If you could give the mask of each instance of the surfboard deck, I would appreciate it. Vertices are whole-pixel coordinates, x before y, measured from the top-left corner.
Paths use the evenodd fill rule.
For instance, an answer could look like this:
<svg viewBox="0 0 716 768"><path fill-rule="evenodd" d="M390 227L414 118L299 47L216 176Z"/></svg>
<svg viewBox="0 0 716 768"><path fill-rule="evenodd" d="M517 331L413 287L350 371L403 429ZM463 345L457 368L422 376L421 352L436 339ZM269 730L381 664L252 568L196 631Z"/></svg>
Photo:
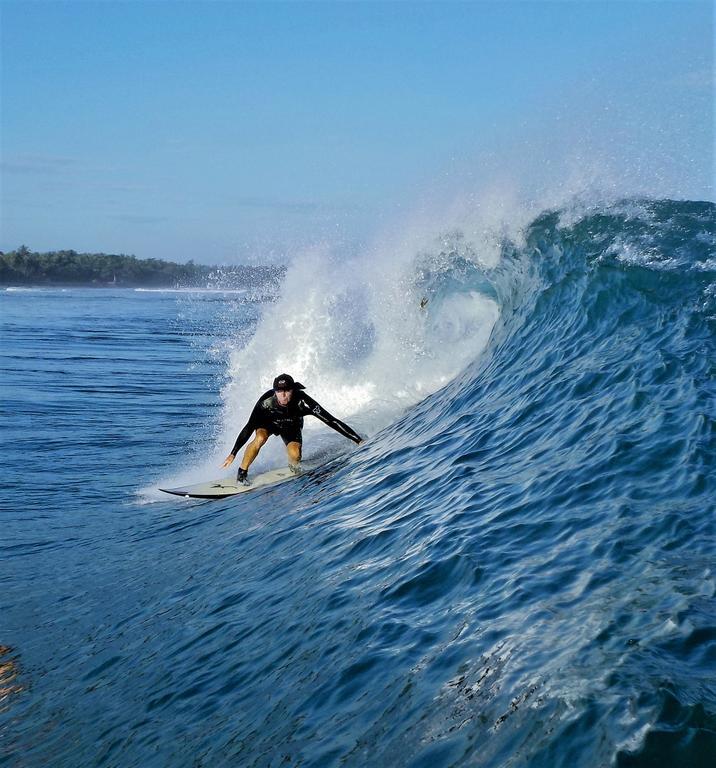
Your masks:
<svg viewBox="0 0 716 768"><path fill-rule="evenodd" d="M251 479L251 484L247 486L237 483L234 476L176 488L159 488L160 491L170 494L190 498L210 499L226 497L248 492L297 478L305 474L312 467L304 466L300 474L296 474L287 467L271 470L257 475Z"/></svg>

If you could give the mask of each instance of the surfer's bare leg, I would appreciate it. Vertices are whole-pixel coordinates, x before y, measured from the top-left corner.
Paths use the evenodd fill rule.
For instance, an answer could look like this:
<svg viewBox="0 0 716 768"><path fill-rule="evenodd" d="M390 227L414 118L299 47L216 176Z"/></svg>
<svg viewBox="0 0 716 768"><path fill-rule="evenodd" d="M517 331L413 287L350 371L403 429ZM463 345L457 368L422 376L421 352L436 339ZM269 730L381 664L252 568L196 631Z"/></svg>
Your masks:
<svg viewBox="0 0 716 768"><path fill-rule="evenodd" d="M240 466L242 470L247 471L257 456L262 446L265 444L269 437L269 432L265 429L260 428L256 430L254 438L246 447Z"/></svg>
<svg viewBox="0 0 716 768"><path fill-rule="evenodd" d="M302 455L302 446L300 442L292 441L287 444L286 447L288 458L289 467L293 469L297 469L300 463Z"/></svg>

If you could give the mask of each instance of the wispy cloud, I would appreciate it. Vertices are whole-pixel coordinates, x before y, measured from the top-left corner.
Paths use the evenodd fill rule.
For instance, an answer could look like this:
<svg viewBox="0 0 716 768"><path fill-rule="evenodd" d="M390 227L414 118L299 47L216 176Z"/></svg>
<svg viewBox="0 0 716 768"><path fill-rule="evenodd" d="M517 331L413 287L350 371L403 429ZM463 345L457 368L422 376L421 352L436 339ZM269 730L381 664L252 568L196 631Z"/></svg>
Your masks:
<svg viewBox="0 0 716 768"><path fill-rule="evenodd" d="M151 191L149 187L137 184L97 184L96 188L98 192L125 193L135 193L139 192L142 193Z"/></svg>
<svg viewBox="0 0 716 768"><path fill-rule="evenodd" d="M293 200L253 197L248 196L233 199L233 204L242 208L264 209L272 212L292 214L314 214L337 213L355 210L356 206L339 203L329 203L307 200Z"/></svg>
<svg viewBox="0 0 716 768"><path fill-rule="evenodd" d="M314 213L323 207L314 201L284 200L254 197L243 197L234 200L234 204L239 207L246 208L264 209L289 213Z"/></svg>
<svg viewBox="0 0 716 768"><path fill-rule="evenodd" d="M53 176L70 173L74 175L97 175L104 176L117 173L117 167L92 164L82 158L56 155L26 153L3 157L0 163L0 172L19 174Z"/></svg>
<svg viewBox="0 0 716 768"><path fill-rule="evenodd" d="M73 158L68 157L45 155L19 155L0 162L0 170L4 173L34 174L47 175L53 175L77 166L77 160Z"/></svg>
<svg viewBox="0 0 716 768"><path fill-rule="evenodd" d="M110 218L127 224L136 225L149 225L163 223L170 221L170 218L165 216L157 216L125 213L111 215Z"/></svg>

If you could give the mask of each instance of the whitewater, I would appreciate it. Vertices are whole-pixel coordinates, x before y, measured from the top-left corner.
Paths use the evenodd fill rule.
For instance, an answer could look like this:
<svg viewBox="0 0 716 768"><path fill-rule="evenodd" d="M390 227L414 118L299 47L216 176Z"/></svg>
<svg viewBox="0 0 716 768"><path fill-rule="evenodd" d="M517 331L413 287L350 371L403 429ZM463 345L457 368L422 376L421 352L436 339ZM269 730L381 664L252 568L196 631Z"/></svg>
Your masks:
<svg viewBox="0 0 716 768"><path fill-rule="evenodd" d="M5 487L2 498L0 622L0 763L9 765L474 766L707 766L716 751L715 469L716 205L706 202L627 197L599 203L580 201L475 221L472 226L413 227L349 257L328 245L296 254L281 285L201 292L55 289L1 292ZM257 398L282 370L293 374L321 404L369 438L358 448L307 418L304 453L322 468L290 483L239 498L206 503L162 497L156 486L214 477ZM256 472L286 461L275 438L261 451Z"/></svg>

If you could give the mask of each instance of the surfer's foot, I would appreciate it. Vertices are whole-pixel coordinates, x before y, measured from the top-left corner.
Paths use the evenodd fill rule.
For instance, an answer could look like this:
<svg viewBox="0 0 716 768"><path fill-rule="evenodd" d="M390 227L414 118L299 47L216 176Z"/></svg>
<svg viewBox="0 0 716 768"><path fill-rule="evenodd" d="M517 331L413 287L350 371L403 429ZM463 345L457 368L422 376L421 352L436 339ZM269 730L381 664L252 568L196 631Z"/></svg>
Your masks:
<svg viewBox="0 0 716 768"><path fill-rule="evenodd" d="M248 486L251 484L248 478L247 474L247 470L239 468L237 475L237 484Z"/></svg>
<svg viewBox="0 0 716 768"><path fill-rule="evenodd" d="M303 470L300 464L298 463L290 463L288 464L289 468L293 474L298 475L302 474Z"/></svg>

